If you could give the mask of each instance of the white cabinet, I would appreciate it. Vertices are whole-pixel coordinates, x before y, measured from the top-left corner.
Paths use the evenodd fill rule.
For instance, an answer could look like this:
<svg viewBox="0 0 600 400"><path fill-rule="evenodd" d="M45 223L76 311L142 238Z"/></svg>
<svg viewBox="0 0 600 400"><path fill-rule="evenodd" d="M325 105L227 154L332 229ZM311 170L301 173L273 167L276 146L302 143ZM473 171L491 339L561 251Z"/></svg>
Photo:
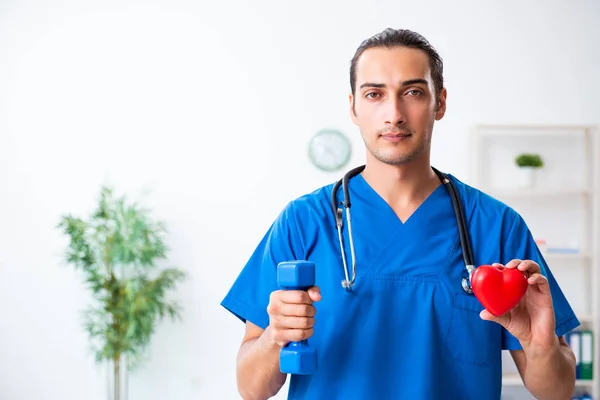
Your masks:
<svg viewBox="0 0 600 400"><path fill-rule="evenodd" d="M600 225L599 191L600 177L600 126L586 126L482 125L474 127L471 135L470 162L470 184L512 207L522 215L539 244L549 267L577 314L582 325L579 329L592 331L593 345L593 380L577 380L578 392L588 392L595 399L600 399L600 334L600 312L598 291L600 287L599 259ZM503 387L505 392L512 393L503 398L529 399L509 355L505 354ZM536 172L534 185L524 186L526 176L514 160L521 153L533 153L541 156L544 166Z"/></svg>

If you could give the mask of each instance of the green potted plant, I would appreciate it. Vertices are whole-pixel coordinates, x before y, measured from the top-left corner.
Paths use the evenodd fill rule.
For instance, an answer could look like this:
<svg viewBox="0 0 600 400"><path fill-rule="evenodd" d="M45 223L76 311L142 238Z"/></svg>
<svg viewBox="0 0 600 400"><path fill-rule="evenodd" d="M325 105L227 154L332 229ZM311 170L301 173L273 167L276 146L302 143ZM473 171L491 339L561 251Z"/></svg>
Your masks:
<svg viewBox="0 0 600 400"><path fill-rule="evenodd" d="M523 187L530 188L535 186L537 175L537 171L544 166L544 162L542 158L539 154L525 153L521 153L515 158L515 162L519 169L521 173L520 180L520 186Z"/></svg>
<svg viewBox="0 0 600 400"><path fill-rule="evenodd" d="M70 215L63 215L57 227L68 237L69 241L65 256L67 262L83 274L83 280L93 296L94 304L84 312L84 325L91 340L97 363L108 363L111 369L109 395L109 400L125 400L127 372L139 366L158 322L166 317L175 320L180 318L181 308L177 302L167 300L167 293L176 287L176 283L185 279L185 273L175 268L159 268L157 263L166 258L167 250L164 240L165 229L163 224L152 219L149 211L134 203L129 203L125 197L116 197L111 188L102 187L97 208L88 218L84 219Z"/></svg>

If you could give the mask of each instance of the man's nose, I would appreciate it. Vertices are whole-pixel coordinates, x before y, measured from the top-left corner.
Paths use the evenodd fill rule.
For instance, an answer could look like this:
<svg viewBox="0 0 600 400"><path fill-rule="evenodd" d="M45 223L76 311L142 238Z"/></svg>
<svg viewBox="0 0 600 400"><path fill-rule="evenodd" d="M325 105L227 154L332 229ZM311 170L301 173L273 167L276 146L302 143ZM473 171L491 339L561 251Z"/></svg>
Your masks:
<svg viewBox="0 0 600 400"><path fill-rule="evenodd" d="M386 105L386 125L398 126L404 124L406 121L406 115L404 105L402 99L394 98L390 98Z"/></svg>

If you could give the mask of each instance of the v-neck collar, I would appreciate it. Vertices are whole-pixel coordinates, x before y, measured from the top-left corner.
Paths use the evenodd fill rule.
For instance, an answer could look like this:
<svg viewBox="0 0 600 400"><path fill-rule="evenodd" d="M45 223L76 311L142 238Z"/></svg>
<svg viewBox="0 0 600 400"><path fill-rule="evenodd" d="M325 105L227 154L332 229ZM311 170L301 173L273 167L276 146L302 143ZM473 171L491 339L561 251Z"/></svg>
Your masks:
<svg viewBox="0 0 600 400"><path fill-rule="evenodd" d="M429 203L434 202L435 199L442 195L444 190L442 182L428 195L407 219L403 222L388 203L383 198L380 194L375 191L370 184L366 181L361 173L352 179L357 183L356 191L360 193L359 197L364 197L367 203L371 204L381 210L383 210L401 226L405 226L415 219L420 219L420 214L424 213L429 206Z"/></svg>

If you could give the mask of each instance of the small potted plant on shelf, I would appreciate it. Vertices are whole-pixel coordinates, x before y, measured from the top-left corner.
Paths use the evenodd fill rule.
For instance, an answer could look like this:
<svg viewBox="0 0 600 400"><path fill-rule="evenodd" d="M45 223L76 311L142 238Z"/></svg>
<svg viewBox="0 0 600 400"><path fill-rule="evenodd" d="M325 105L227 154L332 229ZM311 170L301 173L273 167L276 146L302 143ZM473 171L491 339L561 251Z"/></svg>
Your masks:
<svg viewBox="0 0 600 400"><path fill-rule="evenodd" d="M536 154L527 153L523 153L518 155L515 159L516 164L519 168L521 174L519 184L520 182L520 187L527 188L531 188L535 186L537 175L537 171L544 166L544 162L540 155Z"/></svg>

